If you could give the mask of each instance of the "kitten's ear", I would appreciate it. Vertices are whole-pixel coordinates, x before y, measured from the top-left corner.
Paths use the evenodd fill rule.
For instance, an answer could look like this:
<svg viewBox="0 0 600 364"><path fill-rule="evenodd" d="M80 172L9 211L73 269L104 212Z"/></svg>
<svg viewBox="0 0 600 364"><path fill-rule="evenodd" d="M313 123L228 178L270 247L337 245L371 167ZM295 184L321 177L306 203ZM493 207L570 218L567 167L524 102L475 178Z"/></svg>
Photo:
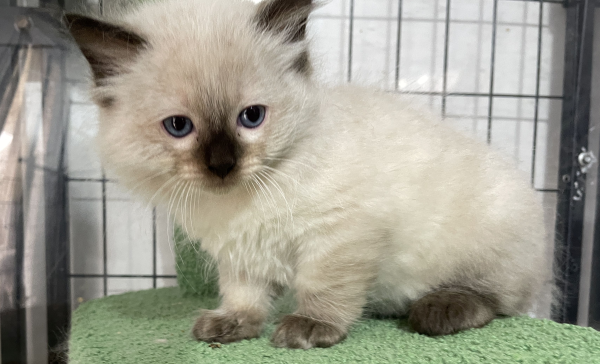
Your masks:
<svg viewBox="0 0 600 364"><path fill-rule="evenodd" d="M134 60L139 53L146 45L146 41L140 36L122 27L104 22L90 17L74 14L66 14L63 18L69 30L91 67L95 81L97 85L101 84L107 78L118 74L122 68Z"/></svg>
<svg viewBox="0 0 600 364"><path fill-rule="evenodd" d="M313 0L265 0L258 5L258 11L256 17L258 25L263 29L274 32L284 34L288 41L293 42L304 40L306 35L306 25L309 14L315 6Z"/></svg>

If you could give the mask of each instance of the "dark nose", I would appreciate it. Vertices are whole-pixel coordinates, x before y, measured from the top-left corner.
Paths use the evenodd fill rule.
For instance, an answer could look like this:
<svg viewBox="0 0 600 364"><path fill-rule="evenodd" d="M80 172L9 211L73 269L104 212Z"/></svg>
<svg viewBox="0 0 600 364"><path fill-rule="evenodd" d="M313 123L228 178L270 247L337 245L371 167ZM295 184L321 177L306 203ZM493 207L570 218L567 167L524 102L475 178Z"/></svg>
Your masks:
<svg viewBox="0 0 600 364"><path fill-rule="evenodd" d="M225 178L234 167L235 166L235 162L231 163L227 163L211 164L208 167L209 170L216 175L221 178Z"/></svg>
<svg viewBox="0 0 600 364"><path fill-rule="evenodd" d="M237 160L236 155L236 146L234 141L224 133L221 133L214 136L212 140L208 144L205 151L206 165L209 171L210 171L217 176L223 179L234 169Z"/></svg>

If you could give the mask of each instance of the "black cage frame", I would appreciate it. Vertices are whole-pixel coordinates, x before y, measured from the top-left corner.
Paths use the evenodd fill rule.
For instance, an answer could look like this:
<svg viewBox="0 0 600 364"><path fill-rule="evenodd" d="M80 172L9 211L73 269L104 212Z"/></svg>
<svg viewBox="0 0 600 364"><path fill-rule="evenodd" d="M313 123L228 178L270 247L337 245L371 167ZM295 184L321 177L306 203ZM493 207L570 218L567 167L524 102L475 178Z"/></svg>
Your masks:
<svg viewBox="0 0 600 364"><path fill-rule="evenodd" d="M490 88L488 93L452 93L447 91L448 59L451 0L444 0L447 5L443 91L439 93L415 93L442 97L442 115L446 110L446 98L457 96L489 98L488 123L488 143L490 139L493 100L497 97L534 98L536 105L534 133L537 133L539 99L562 99L563 105L561 126L558 189L537 190L541 192L556 194L558 198L556 224L556 266L561 275L557 278L561 299L560 307L554 318L557 322L577 323L580 286L586 174L592 81L594 20L595 8L600 6L600 0L493 0L494 4ZM103 278L105 296L108 278L152 278L154 288L158 278L175 278L156 274L156 211L154 215L153 275L107 275L106 262L106 184L112 181L105 179L70 179L65 170L64 150L59 150L60 168L49 175L47 183L56 188L56 193L48 198L47 208L52 210L46 221L58 235L46 241L48 332L48 342L50 346L58 345L68 330L70 318L70 283L73 278ZM497 13L499 1L525 1L538 3L540 8L539 26L541 30L544 4L563 4L567 15L565 51L564 88L562 96L540 95L540 74L541 32L538 41L537 85L535 95L494 93L494 72ZM19 50L29 46L45 50L47 56L58 60L60 78L53 81L62 88L59 92L65 96L65 56L68 49L57 29L58 23L55 17L42 8L61 9L69 8L69 0L40 0L40 8L17 8L17 0L0 0L0 56L9 61L0 60L0 90L12 93L11 79L16 73ZM104 273L99 275L76 275L69 272L69 251L67 193L71 181L101 184L103 209ZM23 209L22 199L17 199L14 220L15 238L14 272L0 271L0 278L18 288L8 296L6 292L0 290L1 363L24 363L26 359L24 334L25 320L20 303L22 299L22 271L23 263L21 226ZM596 212L589 319L591 325L600 330L600 204L596 203ZM349 4L349 36L347 81L353 81L352 64L355 2L364 0L348 0ZM398 85L400 64L403 0L398 0L398 29L396 51L396 92ZM15 27L15 21L24 17L32 20L33 29ZM55 117L66 118L65 107L58 102ZM3 127L7 111L0 105L0 133ZM65 141L64 127L59 127L55 138ZM600 202L600 184L598 184L598 198ZM535 143L532 160L535 161ZM104 7L100 0L100 13Z"/></svg>

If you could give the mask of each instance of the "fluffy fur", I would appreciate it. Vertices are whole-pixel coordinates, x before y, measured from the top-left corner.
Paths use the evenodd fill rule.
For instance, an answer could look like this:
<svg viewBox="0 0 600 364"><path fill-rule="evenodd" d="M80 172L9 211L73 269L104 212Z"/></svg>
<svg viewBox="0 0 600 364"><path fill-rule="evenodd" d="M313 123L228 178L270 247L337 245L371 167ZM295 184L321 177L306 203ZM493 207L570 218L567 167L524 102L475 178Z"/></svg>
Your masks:
<svg viewBox="0 0 600 364"><path fill-rule="evenodd" d="M365 307L380 314L401 315L412 311L411 322L417 331L435 335L483 325L497 314L514 315L526 312L549 274L545 254L542 209L527 181L487 147L456 133L431 116L415 111L397 95L349 86L323 88L312 79L304 30L306 19L314 4L309 0L270 0L258 5L238 0L172 0L148 3L111 22L111 26L81 17L67 17L71 30L95 72L94 97L100 107L99 143L104 163L126 185L152 202L164 205L192 238L199 238L218 264L222 302L220 309L203 314L193 330L199 340L227 342L258 336L272 299L283 287L293 287L299 305L296 313L283 319L272 340L277 346L297 348L333 345L344 338L350 325L359 318ZM210 172L204 157L221 137L236 148L236 165L232 173L221 179ZM172 115L186 115L194 124L193 134L177 140L166 133L160 121ZM258 104L267 106L267 119L258 129L240 127L235 119L243 108Z"/></svg>

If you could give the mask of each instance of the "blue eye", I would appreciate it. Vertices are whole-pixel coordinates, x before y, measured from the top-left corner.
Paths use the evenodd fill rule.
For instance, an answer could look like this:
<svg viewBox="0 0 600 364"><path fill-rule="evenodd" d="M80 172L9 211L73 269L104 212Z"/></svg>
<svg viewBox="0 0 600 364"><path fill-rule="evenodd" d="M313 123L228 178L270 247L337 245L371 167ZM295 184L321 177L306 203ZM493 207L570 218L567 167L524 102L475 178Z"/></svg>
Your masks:
<svg viewBox="0 0 600 364"><path fill-rule="evenodd" d="M163 120L163 124L167 132L174 137L179 138L185 137L190 134L193 130L193 125L190 119L186 117L182 116L172 116Z"/></svg>
<svg viewBox="0 0 600 364"><path fill-rule="evenodd" d="M266 107L259 105L255 105L247 108L242 111L238 117L238 121L243 127L250 128L255 128L262 124L265 118L266 112Z"/></svg>

